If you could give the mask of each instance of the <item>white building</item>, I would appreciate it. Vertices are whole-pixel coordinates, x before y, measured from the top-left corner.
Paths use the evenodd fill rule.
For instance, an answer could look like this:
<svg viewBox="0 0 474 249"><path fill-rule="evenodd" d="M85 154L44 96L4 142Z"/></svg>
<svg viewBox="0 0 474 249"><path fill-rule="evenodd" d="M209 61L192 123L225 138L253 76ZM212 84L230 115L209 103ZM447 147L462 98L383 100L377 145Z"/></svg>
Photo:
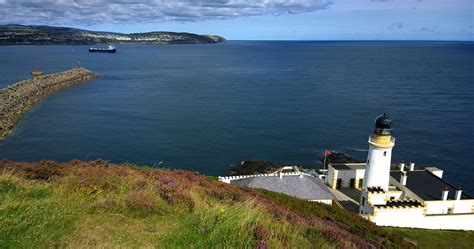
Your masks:
<svg viewBox="0 0 474 249"><path fill-rule="evenodd" d="M329 164L326 179L327 183L332 189L349 188L361 189L363 182L365 171L366 163L346 163L342 164Z"/></svg>
<svg viewBox="0 0 474 249"><path fill-rule="evenodd" d="M269 174L244 175L234 176L219 177L220 181L244 187L265 189L271 191L281 193L305 200L323 203L331 205L333 200L333 196L329 189L319 177L319 176L298 171L294 172L283 173L281 171ZM285 167L281 169L284 170L292 167Z"/></svg>
<svg viewBox="0 0 474 249"><path fill-rule="evenodd" d="M360 199L360 214L378 225L388 226L433 229L474 230L474 198L442 179L443 171L437 168L431 167L420 170L415 169L413 162L408 165L401 162L396 170L391 170L391 152L395 144L395 139L391 133L391 120L384 114L376 119L374 133L368 138L369 146L368 159L364 170L360 164L331 165L328 171L327 184L333 188L342 188L346 187L359 188L362 180L362 189Z"/></svg>

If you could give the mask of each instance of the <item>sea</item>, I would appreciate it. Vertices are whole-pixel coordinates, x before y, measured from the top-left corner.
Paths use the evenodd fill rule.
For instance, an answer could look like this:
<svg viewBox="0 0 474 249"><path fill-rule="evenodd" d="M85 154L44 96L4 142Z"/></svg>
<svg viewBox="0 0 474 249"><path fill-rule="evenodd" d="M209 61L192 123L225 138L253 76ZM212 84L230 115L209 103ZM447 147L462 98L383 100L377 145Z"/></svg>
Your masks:
<svg viewBox="0 0 474 249"><path fill-rule="evenodd" d="M319 168L325 150L343 152L363 161L367 158L368 141L376 116L386 113L393 121L393 132L396 139L392 162L413 161L417 167L434 166L444 169L444 178L474 196L474 42L322 41L231 41L218 44L181 45L117 45L117 54L88 53L89 46L0 46L0 88L30 77L30 72L36 69L49 73L65 70L80 65L98 73L99 79L63 90L47 97L24 115L11 135L0 141L0 158L19 161L39 161L45 159L63 162L74 159L89 160L101 159L116 163L123 163L191 170L208 175L225 175L229 169L245 160L261 160L287 165L300 165Z"/></svg>

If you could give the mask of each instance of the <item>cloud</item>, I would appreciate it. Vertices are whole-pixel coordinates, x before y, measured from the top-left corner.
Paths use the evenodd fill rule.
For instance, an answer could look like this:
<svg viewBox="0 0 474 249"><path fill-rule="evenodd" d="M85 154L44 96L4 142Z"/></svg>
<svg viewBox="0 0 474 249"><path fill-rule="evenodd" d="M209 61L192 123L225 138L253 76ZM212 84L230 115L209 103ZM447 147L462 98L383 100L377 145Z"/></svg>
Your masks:
<svg viewBox="0 0 474 249"><path fill-rule="evenodd" d="M0 14L2 18L0 22L7 23L38 24L76 24L89 25L105 23L136 23L170 21L198 21L212 19L226 19L244 16L293 14L309 12L325 9L332 4L332 0L183 0L179 1L167 0L0 0Z"/></svg>
<svg viewBox="0 0 474 249"><path fill-rule="evenodd" d="M403 29L405 25L404 23L391 23L393 24L389 25L388 29Z"/></svg>
<svg viewBox="0 0 474 249"><path fill-rule="evenodd" d="M426 27L422 27L413 31L417 31L426 32L431 32L435 31L435 29Z"/></svg>

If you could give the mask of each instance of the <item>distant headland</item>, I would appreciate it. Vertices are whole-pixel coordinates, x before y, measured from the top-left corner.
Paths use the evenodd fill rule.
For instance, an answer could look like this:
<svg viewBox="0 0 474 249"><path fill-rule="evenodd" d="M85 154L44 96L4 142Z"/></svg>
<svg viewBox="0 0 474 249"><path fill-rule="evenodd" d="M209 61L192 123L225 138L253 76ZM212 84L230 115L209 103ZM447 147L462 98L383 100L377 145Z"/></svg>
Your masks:
<svg viewBox="0 0 474 249"><path fill-rule="evenodd" d="M9 25L0 25L0 45L82 45L120 43L149 44L204 44L226 42L225 38L214 35L200 35L191 33L179 32L160 32L132 33L128 34L111 32L91 31L73 28L65 27L26 25L11 24Z"/></svg>

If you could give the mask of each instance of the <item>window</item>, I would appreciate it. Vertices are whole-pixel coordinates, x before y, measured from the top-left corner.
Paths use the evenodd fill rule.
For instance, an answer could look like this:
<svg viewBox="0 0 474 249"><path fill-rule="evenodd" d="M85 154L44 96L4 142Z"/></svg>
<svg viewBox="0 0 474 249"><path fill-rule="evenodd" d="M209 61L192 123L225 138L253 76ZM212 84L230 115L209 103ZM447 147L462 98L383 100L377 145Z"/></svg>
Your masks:
<svg viewBox="0 0 474 249"><path fill-rule="evenodd" d="M365 206L365 197L362 197L362 206Z"/></svg>
<svg viewBox="0 0 474 249"><path fill-rule="evenodd" d="M385 150L383 154L385 157L387 154L387 152Z"/></svg>

